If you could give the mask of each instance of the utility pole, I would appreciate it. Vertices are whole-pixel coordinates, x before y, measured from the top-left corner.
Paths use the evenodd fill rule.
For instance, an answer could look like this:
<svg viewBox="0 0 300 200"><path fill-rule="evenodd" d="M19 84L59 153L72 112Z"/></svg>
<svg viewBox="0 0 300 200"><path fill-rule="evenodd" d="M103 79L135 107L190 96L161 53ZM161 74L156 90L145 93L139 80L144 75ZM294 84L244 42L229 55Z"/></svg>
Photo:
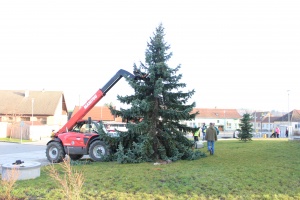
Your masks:
<svg viewBox="0 0 300 200"><path fill-rule="evenodd" d="M224 132L226 129L226 114L225 116L226 111L224 109Z"/></svg>
<svg viewBox="0 0 300 200"><path fill-rule="evenodd" d="M290 117L289 104L289 91L291 90L287 90L288 96L288 126L290 126Z"/></svg>
<svg viewBox="0 0 300 200"><path fill-rule="evenodd" d="M261 116L260 131L260 138L262 135L262 123L263 117Z"/></svg>
<svg viewBox="0 0 300 200"><path fill-rule="evenodd" d="M271 132L270 129L270 115L271 113L269 111L269 126L268 124L269 130L269 134Z"/></svg>
<svg viewBox="0 0 300 200"><path fill-rule="evenodd" d="M32 122L32 127L33 125L33 108L34 102L34 98L32 98L32 120L31 118Z"/></svg>

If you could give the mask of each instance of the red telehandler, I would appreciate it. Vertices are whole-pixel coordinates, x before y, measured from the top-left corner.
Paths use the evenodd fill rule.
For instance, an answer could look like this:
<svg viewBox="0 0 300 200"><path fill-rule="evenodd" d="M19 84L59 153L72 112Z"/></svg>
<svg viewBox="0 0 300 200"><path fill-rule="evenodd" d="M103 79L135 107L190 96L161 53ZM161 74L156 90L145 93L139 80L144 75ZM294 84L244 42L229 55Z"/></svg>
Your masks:
<svg viewBox="0 0 300 200"><path fill-rule="evenodd" d="M72 160L77 160L81 158L85 155L89 155L93 161L101 161L104 155L108 155L108 150L104 142L100 140L98 133L101 121L92 121L89 117L89 120L81 120L102 98L122 77L126 77L131 78L135 80L143 80L146 78L145 74L141 74L134 70L134 75L127 71L122 69L120 69L110 80L89 99L69 121L57 132L53 136L51 140L47 143L46 154L48 160L53 163L57 163L61 162L64 158L67 153Z"/></svg>

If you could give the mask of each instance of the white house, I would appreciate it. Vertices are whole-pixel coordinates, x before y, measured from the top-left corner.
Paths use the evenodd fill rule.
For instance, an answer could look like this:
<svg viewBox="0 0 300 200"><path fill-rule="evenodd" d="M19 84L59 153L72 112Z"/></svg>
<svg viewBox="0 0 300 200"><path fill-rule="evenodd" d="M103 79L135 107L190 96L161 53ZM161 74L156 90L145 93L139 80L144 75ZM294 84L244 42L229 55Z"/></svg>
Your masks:
<svg viewBox="0 0 300 200"><path fill-rule="evenodd" d="M191 127L200 127L204 122L207 126L210 122L214 123L217 128L221 131L233 131L239 128L240 120L242 117L240 113L239 113L237 109L227 109L207 108L194 108L192 112L193 113L199 112L198 113L193 121L185 121L181 122Z"/></svg>

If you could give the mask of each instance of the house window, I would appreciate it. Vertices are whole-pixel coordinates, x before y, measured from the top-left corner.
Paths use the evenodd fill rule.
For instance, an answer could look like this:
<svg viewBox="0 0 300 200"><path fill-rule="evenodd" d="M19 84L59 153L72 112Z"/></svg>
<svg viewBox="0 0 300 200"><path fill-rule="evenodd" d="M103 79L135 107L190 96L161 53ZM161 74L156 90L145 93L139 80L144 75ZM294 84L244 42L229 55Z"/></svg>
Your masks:
<svg viewBox="0 0 300 200"><path fill-rule="evenodd" d="M42 124L47 124L47 118L40 118L39 120L41 123Z"/></svg>
<svg viewBox="0 0 300 200"><path fill-rule="evenodd" d="M194 127L195 123L190 123L190 127Z"/></svg>
<svg viewBox="0 0 300 200"><path fill-rule="evenodd" d="M227 121L227 129L231 129L231 123L228 123Z"/></svg>
<svg viewBox="0 0 300 200"><path fill-rule="evenodd" d="M298 123L299 124L295 124L295 128L298 129L300 129L300 124Z"/></svg>
<svg viewBox="0 0 300 200"><path fill-rule="evenodd" d="M30 117L21 117L21 121L30 121Z"/></svg>
<svg viewBox="0 0 300 200"><path fill-rule="evenodd" d="M217 120L217 123L219 123L219 120Z"/></svg>

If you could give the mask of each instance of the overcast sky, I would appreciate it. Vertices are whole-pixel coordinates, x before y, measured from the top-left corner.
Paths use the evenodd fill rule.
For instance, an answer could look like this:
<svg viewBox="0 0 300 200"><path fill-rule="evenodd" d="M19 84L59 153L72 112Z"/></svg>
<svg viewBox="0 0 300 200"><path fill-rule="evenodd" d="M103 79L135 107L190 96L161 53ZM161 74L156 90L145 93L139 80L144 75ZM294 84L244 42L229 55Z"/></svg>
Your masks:
<svg viewBox="0 0 300 200"><path fill-rule="evenodd" d="M64 92L68 109L73 109L75 105L83 104L121 68L131 72L133 64L145 61L145 52L147 43L161 22L164 26L166 35L165 40L170 45L173 56L168 64L173 68L181 64L182 81L187 84L187 90L195 89L196 93L190 100L196 102L199 108L239 108L286 111L300 108L300 81L299 77L300 55L300 0L233 0L229 1L219 0L186 1L168 0L148 0L72 1L55 0L49 1L25 1L21 0L9 1L0 0L0 65L1 69L0 90L58 90ZM122 80L111 89L98 105L112 102L118 106L115 96L130 94L133 90Z"/></svg>

